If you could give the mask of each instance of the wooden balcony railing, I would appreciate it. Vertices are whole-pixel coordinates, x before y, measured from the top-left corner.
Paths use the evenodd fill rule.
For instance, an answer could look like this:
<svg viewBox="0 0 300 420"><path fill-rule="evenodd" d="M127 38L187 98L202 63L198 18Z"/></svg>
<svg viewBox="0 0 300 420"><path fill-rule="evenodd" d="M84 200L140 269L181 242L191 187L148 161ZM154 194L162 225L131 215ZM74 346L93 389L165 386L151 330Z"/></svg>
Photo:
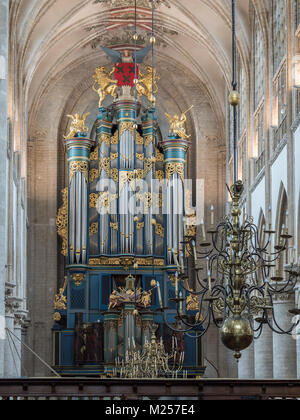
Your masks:
<svg viewBox="0 0 300 420"><path fill-rule="evenodd" d="M0 379L0 400L111 400L115 399L126 400L142 400L146 399L157 400L161 397L175 400L180 397L189 400L249 400L300 399L300 380L236 380L232 379L168 380L133 380L99 379L53 378L43 379Z"/></svg>

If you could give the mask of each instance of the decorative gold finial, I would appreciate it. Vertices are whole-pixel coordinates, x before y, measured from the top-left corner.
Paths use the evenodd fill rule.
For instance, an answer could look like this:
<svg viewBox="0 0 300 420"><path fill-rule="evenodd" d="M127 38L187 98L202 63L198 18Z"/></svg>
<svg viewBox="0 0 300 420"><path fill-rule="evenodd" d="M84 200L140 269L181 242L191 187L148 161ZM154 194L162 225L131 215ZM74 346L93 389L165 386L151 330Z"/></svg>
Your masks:
<svg viewBox="0 0 300 420"><path fill-rule="evenodd" d="M179 136L179 138L183 139L187 139L191 137L191 136L186 134L186 130L184 126L187 120L186 114L194 107L192 105L188 110L181 114L181 116L177 115L172 116L167 113L165 114L169 120L170 126L170 134Z"/></svg>
<svg viewBox="0 0 300 420"><path fill-rule="evenodd" d="M69 139L74 138L74 136L78 133L86 133L90 130L86 126L85 124L87 116L91 114L90 113L86 113L81 116L81 114L77 113L73 116L74 115L67 115L68 118L72 119L72 121L69 134L66 136L64 136L64 139Z"/></svg>

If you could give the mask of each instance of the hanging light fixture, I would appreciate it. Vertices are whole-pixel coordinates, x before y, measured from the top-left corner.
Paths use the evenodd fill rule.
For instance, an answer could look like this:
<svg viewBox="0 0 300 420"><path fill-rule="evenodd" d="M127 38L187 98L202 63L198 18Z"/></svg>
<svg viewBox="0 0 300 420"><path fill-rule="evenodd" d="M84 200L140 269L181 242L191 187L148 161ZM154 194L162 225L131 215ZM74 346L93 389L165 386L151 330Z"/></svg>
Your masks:
<svg viewBox="0 0 300 420"><path fill-rule="evenodd" d="M298 324L291 324L290 330L282 330L274 314L274 300L276 296L285 293L294 293L296 284L300 276L300 262L295 260L295 250L293 249L290 264L283 265L284 258L290 251L289 242L292 237L289 233L287 224L283 225L280 232L275 232L270 222L268 229L263 229L263 235L260 234L260 230L242 208L240 203L244 188L243 182L238 180L237 115L240 96L237 90L236 73L236 39L235 16L235 0L232 0L232 67L233 71L232 90L229 97L229 102L233 109L234 183L228 191L232 201L230 213L216 225L214 221L214 207L211 208L211 226L207 231L203 220L201 224L202 240L200 244L201 252L196 247L196 236L185 235L184 245L187 253L193 260L196 282L192 288L186 266L179 263L173 284L175 289L175 298L171 300L177 304L176 327L168 322L165 308L161 307L166 325L175 331L184 333L196 339L204 335L213 323L220 329L222 343L233 352L237 361L241 356L241 351L250 346L254 339L259 339L265 324L277 334L292 334ZM300 309L296 308L289 312L299 316ZM280 238L272 248L273 236ZM186 291L186 299L178 290Z"/></svg>

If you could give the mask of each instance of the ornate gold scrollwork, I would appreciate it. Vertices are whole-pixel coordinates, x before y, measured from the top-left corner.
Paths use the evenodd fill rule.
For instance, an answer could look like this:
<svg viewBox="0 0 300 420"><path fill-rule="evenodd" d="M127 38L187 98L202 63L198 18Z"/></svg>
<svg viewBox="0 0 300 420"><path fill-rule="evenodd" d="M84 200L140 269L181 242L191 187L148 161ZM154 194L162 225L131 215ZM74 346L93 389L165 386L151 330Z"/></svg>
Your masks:
<svg viewBox="0 0 300 420"><path fill-rule="evenodd" d="M112 161L118 158L118 153L112 153L110 157L111 162Z"/></svg>
<svg viewBox="0 0 300 420"><path fill-rule="evenodd" d="M144 154L142 154L136 153L136 158L141 161L144 161Z"/></svg>
<svg viewBox="0 0 300 420"><path fill-rule="evenodd" d="M108 177L110 174L110 158L108 157L104 157L99 160L99 172L100 176L103 168L104 169Z"/></svg>
<svg viewBox="0 0 300 420"><path fill-rule="evenodd" d="M135 180L135 172L133 171L120 171L119 178L119 190L120 192L123 190L124 186L127 182L130 183Z"/></svg>
<svg viewBox="0 0 300 420"><path fill-rule="evenodd" d="M89 207L92 208L97 208L97 206L99 195L96 193L92 193L91 195L90 193L89 200Z"/></svg>
<svg viewBox="0 0 300 420"><path fill-rule="evenodd" d="M99 147L97 146L94 151L90 154L90 160L93 161L97 161L99 158Z"/></svg>
<svg viewBox="0 0 300 420"><path fill-rule="evenodd" d="M124 262L122 258L118 257L101 257L97 258L90 258L89 261L89 265L92 266L117 266L124 265ZM152 258L137 258L133 261L132 265L133 265L135 261L139 266L152 266L153 262ZM165 263L163 258L161 259L157 258L155 259L154 260L154 266L163 267Z"/></svg>
<svg viewBox="0 0 300 420"><path fill-rule="evenodd" d="M160 180L161 182L164 178L164 172L161 170L157 170L156 173L156 179Z"/></svg>
<svg viewBox="0 0 300 420"><path fill-rule="evenodd" d="M144 228L145 224L144 222L139 222L141 223L136 223L136 230L140 230Z"/></svg>
<svg viewBox="0 0 300 420"><path fill-rule="evenodd" d="M186 309L189 311L195 311L199 309L200 297L200 296L193 295L189 295L186 299Z"/></svg>
<svg viewBox="0 0 300 420"><path fill-rule="evenodd" d="M96 223L91 224L89 228L89 236L91 237L96 234L98 233L98 222L94 222Z"/></svg>
<svg viewBox="0 0 300 420"><path fill-rule="evenodd" d="M114 135L114 136L111 137L111 144L113 145L117 145L118 143L118 131L116 131Z"/></svg>
<svg viewBox="0 0 300 420"><path fill-rule="evenodd" d="M166 166L166 176L167 180L169 180L173 174L178 173L183 183L184 181L184 163L180 162L173 162L171 163L167 163Z"/></svg>
<svg viewBox="0 0 300 420"><path fill-rule="evenodd" d="M164 238L164 229L162 225L160 224L156 224L156 226L155 230L156 234L160 236L162 238Z"/></svg>
<svg viewBox="0 0 300 420"><path fill-rule="evenodd" d="M112 179L116 182L118 182L119 177L119 173L118 169L114 168L112 168L110 173L111 179Z"/></svg>
<svg viewBox="0 0 300 420"><path fill-rule="evenodd" d="M85 178L87 183L88 183L88 172L89 166L88 162L84 161L71 161L69 167L69 182L70 184L72 180L75 173L80 172L84 175Z"/></svg>
<svg viewBox="0 0 300 420"><path fill-rule="evenodd" d="M107 191L105 191L99 193L99 207L100 209L104 207L108 212L111 203L118 198L118 195L116 194L111 194Z"/></svg>
<svg viewBox="0 0 300 420"><path fill-rule="evenodd" d="M156 161L159 162L163 162L164 160L164 156L156 147Z"/></svg>
<svg viewBox="0 0 300 420"><path fill-rule="evenodd" d="M151 142L154 144L154 136L152 135L148 135L144 137L144 141L145 147L148 147Z"/></svg>
<svg viewBox="0 0 300 420"><path fill-rule="evenodd" d="M110 146L110 136L111 135L107 134L102 133L101 135L100 133L99 140L99 144L102 144L102 142L105 142L107 146Z"/></svg>
<svg viewBox="0 0 300 420"><path fill-rule="evenodd" d="M80 287L83 280L85 276L83 273L76 273L71 275L72 278L75 283L76 287Z"/></svg>
<svg viewBox="0 0 300 420"><path fill-rule="evenodd" d="M119 227L118 229L118 223L114 223L112 222L111 221L110 226L113 230L118 231Z"/></svg>
<svg viewBox="0 0 300 420"><path fill-rule="evenodd" d="M66 188L62 190L63 202L63 206L59 209L58 214L56 219L56 223L58 234L61 237L62 241L62 249L61 251L62 255L67 256L68 254L68 188Z"/></svg>
<svg viewBox="0 0 300 420"><path fill-rule="evenodd" d="M99 171L96 169L91 169L89 173L90 175L90 183L93 183L97 178L98 180L99 175Z"/></svg>

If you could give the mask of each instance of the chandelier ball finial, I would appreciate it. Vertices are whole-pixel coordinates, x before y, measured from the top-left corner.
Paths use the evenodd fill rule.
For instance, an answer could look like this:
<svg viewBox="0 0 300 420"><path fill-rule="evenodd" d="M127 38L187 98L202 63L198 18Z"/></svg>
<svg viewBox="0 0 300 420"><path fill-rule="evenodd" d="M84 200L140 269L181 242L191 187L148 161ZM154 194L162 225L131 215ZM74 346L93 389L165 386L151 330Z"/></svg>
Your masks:
<svg viewBox="0 0 300 420"><path fill-rule="evenodd" d="M240 103L240 95L238 91L234 90L230 93L229 97L229 101L230 105L234 106L238 106Z"/></svg>
<svg viewBox="0 0 300 420"><path fill-rule="evenodd" d="M226 320L221 330L221 339L223 343L228 349L233 350L236 354L235 356L238 360L241 356L240 351L244 350L249 347L252 343L254 338L254 334L250 324L249 320L239 315L234 315Z"/></svg>

